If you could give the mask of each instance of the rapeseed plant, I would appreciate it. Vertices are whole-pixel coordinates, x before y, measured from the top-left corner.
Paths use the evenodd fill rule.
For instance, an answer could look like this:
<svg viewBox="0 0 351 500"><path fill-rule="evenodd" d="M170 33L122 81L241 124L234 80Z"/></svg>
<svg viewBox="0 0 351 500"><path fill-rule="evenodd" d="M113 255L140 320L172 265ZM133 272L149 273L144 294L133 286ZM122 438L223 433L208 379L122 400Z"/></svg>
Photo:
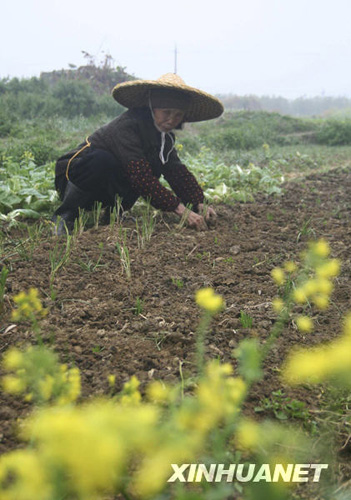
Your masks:
<svg viewBox="0 0 351 500"><path fill-rule="evenodd" d="M239 344L235 354L239 362L238 376L234 376L232 364L215 361L204 364L204 339L213 316L224 308L224 300L209 287L196 292L195 300L202 311L198 332L197 350L199 375L192 393L184 394L180 386L172 386L153 380L145 390L147 399L142 398L139 380L134 376L126 383L119 394L109 399L99 398L80 405L74 405L80 393L80 374L77 368L68 369L66 365L59 365L56 356L42 348L30 348L24 351L13 348L4 355L3 368L10 374L5 376L4 385L14 393L23 395L41 403L52 403L51 407L42 407L22 424L21 436L31 444L27 449L8 453L0 459L0 497L9 500L50 500L54 498L76 498L80 500L94 500L118 493L128 498L154 498L166 490L171 464L194 463L205 456L222 461L239 448L245 459L261 464L281 464L306 461L306 449L309 445L308 439L290 426L285 428L274 423L257 423L241 415L241 408L252 383L261 377L261 363L278 333L274 331L264 349L260 348L257 339L247 339ZM288 320L296 303L295 291L301 288L308 301L314 302L317 295L329 298L332 291L332 279L338 267L329 256L325 243L310 247L305 256L305 267L301 276L295 263L285 263L278 273L274 273L277 283L284 287L284 297L275 299L275 309L279 312L278 327ZM308 352L298 352L289 357L283 372L286 381L290 383L325 380L332 376L342 379L351 369L348 355L351 342L351 316L346 318L343 338L324 347L322 354L316 347ZM287 484L262 484L248 485L252 499L269 498L273 500L287 498ZM215 483L212 488L217 488L216 497L221 499L221 489L228 486ZM112 374L107 378L111 388L115 385L115 378ZM185 492L181 483L178 490L171 490L166 493ZM41 311L34 299L34 310ZM322 276L316 272L322 269Z"/></svg>
<svg viewBox="0 0 351 500"><path fill-rule="evenodd" d="M99 399L81 406L65 405L41 409L32 415L22 426L21 436L32 443L28 451L28 466L34 474L38 466L41 472L33 488L27 475L21 472L23 456L15 452L8 453L0 462L0 496L12 500L22 498L17 491L24 491L29 481L26 500L39 500L48 498L75 497L82 500L102 498L104 494L126 491L141 498L150 498L163 490L170 475L170 464L194 461L206 446L209 434L223 425L236 419L246 391L246 385L240 377L232 377L232 365L212 362L207 365L204 376L200 379L193 395L180 400L174 388L162 387L154 381L147 392L155 402L151 404L133 396L138 393L139 382L135 376L126 384L120 396L111 400ZM20 368L28 354L11 351L5 358L5 367ZM176 397L181 402L174 407ZM8 464L12 464L11 473Z"/></svg>
<svg viewBox="0 0 351 500"><path fill-rule="evenodd" d="M47 309L44 309L42 303L40 299L38 290L34 288L30 288L27 293L23 291L16 295L13 299L17 307L12 312L12 320L16 322L25 321L30 321L33 330L36 336L38 343L41 344L42 340L40 334L40 325L39 321L47 314Z"/></svg>
<svg viewBox="0 0 351 500"><path fill-rule="evenodd" d="M314 383L320 383L326 381L332 382L346 386L350 386L351 364L351 314L348 314L344 322L343 333L341 337L328 344L324 344L310 349L298 349L289 356L284 367L283 376L285 381L290 384L295 385L307 382Z"/></svg>
<svg viewBox="0 0 351 500"><path fill-rule="evenodd" d="M205 337L211 321L211 318L217 313L224 308L224 301L222 297L214 292L213 288L207 287L198 290L195 295L195 300L198 306L202 309L203 313L196 334L196 345L197 365L198 373L201 374L203 370L204 362L204 355L205 349L204 345Z"/></svg>
<svg viewBox="0 0 351 500"><path fill-rule="evenodd" d="M41 302L39 298L39 294L38 290L34 288L30 288L27 293L22 291L14 297L14 301L17 306L17 308L13 310L12 315L12 321L23 321L28 320L32 322L32 324L36 324L38 320L47 314L47 310L44 309Z"/></svg>
<svg viewBox="0 0 351 500"><path fill-rule="evenodd" d="M329 258L330 252L330 248L328 244L323 238L309 243L307 251L302 253L302 264L300 265L290 260L285 262L282 267L276 267L271 272L271 276L282 292L282 297L277 297L273 299L272 304L273 309L278 313L278 318L272 330L269 338L264 348L264 356L272 346L276 338L282 331L286 322L290 319L296 305L303 305L305 308L313 306L322 311L328 307L334 286L333 281L340 271L340 260ZM308 333L313 330L313 320L306 314L302 314L295 318L297 328L302 332Z"/></svg>
<svg viewBox="0 0 351 500"><path fill-rule="evenodd" d="M59 364L57 355L50 350L40 347L34 347L30 346L23 352L16 348L12 348L5 353L2 361L2 365L7 374L2 377L2 386L4 391L11 394L18 395L22 394L27 401L32 401L38 404L45 404L49 403L59 405L64 405L76 401L80 394L80 374L78 368L72 368L68 369L66 365Z"/></svg>
<svg viewBox="0 0 351 500"><path fill-rule="evenodd" d="M330 247L324 239L309 243L307 251L302 254L303 262L299 272L297 266L289 265L289 270L296 274L295 279L296 283L295 287L289 290L286 297L274 299L272 306L279 314L278 323L281 329L296 305L313 306L320 310L326 309L329 305L334 286L333 279L339 274L341 265L338 259L330 258ZM343 336L327 345L306 349L298 349L288 357L284 370L284 380L291 384L297 384L305 382L315 383L329 380L336 380L343 383L348 382L351 371L351 360L350 356L351 348L351 315L346 317ZM314 329L313 321L307 314L296 316L295 322L300 332L308 333ZM277 267L272 274L278 284L283 285L286 278ZM288 269L287 262L284 269Z"/></svg>

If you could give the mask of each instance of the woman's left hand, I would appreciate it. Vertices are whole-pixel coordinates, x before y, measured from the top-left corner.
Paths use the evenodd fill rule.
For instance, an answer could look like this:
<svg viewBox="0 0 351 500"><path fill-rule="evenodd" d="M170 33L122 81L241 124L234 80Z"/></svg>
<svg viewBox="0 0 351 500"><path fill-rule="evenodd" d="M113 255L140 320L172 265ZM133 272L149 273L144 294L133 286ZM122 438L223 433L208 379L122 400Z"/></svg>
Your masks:
<svg viewBox="0 0 351 500"><path fill-rule="evenodd" d="M215 211L212 206L206 206L202 203L198 204L198 211L204 218L206 222L210 223L210 224L215 222L217 218L217 215Z"/></svg>

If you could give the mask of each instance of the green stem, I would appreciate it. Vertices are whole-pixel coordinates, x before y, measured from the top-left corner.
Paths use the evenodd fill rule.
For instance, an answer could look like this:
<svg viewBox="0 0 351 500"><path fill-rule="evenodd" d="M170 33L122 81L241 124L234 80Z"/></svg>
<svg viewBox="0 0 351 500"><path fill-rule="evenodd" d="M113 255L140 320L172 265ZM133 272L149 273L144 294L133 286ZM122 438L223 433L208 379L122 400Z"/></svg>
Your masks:
<svg viewBox="0 0 351 500"><path fill-rule="evenodd" d="M210 312L204 311L203 315L201 319L197 330L196 339L196 351L197 371L199 376L203 375L204 367L205 343L205 339L211 320L212 316Z"/></svg>

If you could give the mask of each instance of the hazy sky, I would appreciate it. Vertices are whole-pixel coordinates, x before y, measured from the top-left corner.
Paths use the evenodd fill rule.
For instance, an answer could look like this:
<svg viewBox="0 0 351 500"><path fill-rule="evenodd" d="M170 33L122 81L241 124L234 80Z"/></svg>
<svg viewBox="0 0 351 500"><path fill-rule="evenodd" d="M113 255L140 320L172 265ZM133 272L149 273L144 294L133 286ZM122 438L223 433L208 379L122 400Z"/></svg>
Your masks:
<svg viewBox="0 0 351 500"><path fill-rule="evenodd" d="M127 72L144 79L155 79L164 73L174 70L174 45L178 47L178 74L189 84L213 93L222 93L280 95L292 98L304 95L343 95L351 97L351 0L178 0L174 1L156 0L93 0L5 0L1 6L0 53L0 78L16 76L21 77L37 76L43 71L65 68L71 63L78 65L85 64L83 50L95 56L98 63L107 52L114 58L115 64L126 67Z"/></svg>

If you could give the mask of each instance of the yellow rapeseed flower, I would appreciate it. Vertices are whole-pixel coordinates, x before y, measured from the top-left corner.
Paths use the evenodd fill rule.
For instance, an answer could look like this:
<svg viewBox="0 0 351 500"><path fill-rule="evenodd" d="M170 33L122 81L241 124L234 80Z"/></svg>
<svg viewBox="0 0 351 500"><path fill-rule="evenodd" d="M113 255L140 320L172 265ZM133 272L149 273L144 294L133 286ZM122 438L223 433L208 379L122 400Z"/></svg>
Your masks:
<svg viewBox="0 0 351 500"><path fill-rule="evenodd" d="M312 297L310 296L318 292L318 289L317 280L311 278L305 282L301 288L304 293L305 293L306 297Z"/></svg>
<svg viewBox="0 0 351 500"><path fill-rule="evenodd" d="M39 381L38 386L40 394L44 401L49 401L52 395L54 384L54 378L50 375L45 375L47 376L43 379Z"/></svg>
<svg viewBox="0 0 351 500"><path fill-rule="evenodd" d="M199 413L193 417L192 426L195 420L199 429L201 425L201 431L205 432L224 419L228 416L233 416L237 411L246 392L246 383L239 377L231 377L233 369L231 365L227 363L222 365L216 362L211 362L206 367L205 377L200 381L195 394L200 407Z"/></svg>
<svg viewBox="0 0 351 500"><path fill-rule="evenodd" d="M165 385L165 384L158 380L157 380L148 385L147 390L147 395L150 400L153 401L161 403L165 403L171 400L172 398L171 392L172 392L170 388Z"/></svg>
<svg viewBox="0 0 351 500"><path fill-rule="evenodd" d="M316 284L317 292L321 293L322 294L329 295L332 293L333 289L333 283L329 280L325 278L318 278L320 279L316 280Z"/></svg>
<svg viewBox="0 0 351 500"><path fill-rule="evenodd" d="M27 294L23 291L16 295L13 299L18 308L12 311L12 319L15 321L28 320L26 319L32 320L36 318L45 316L47 312L43 307L41 302L39 298L39 294L38 290L34 288L30 288Z"/></svg>
<svg viewBox="0 0 351 500"><path fill-rule="evenodd" d="M130 380L125 383L121 394L121 398L120 400L122 404L126 405L130 405L139 404L141 400L141 395L138 389L140 382L137 377L134 375L130 378Z"/></svg>
<svg viewBox="0 0 351 500"><path fill-rule="evenodd" d="M326 262L327 263L322 264L316 268L316 275L320 278L328 278L337 276L340 272L340 260L338 259L331 259Z"/></svg>
<svg viewBox="0 0 351 500"><path fill-rule="evenodd" d="M45 475L44 467L39 458L34 450L16 450L16 451L0 456L0 498L6 500L22 500L52 498L50 485L48 479Z"/></svg>
<svg viewBox="0 0 351 500"><path fill-rule="evenodd" d="M136 494L137 498L155 498L159 492L163 490L168 478L172 475L171 463L187 463L195 457L195 452L199 448L196 432L193 436L188 436L181 434L177 440L167 441L152 453L148 455L142 463L141 467L134 476L133 481L132 491Z"/></svg>
<svg viewBox="0 0 351 500"><path fill-rule="evenodd" d="M3 390L8 393L11 394L20 394L24 392L26 388L26 384L24 380L21 378L11 375L7 375L2 378L2 382Z"/></svg>
<svg viewBox="0 0 351 500"><path fill-rule="evenodd" d="M251 419L246 419L241 421L237 429L235 439L238 448L246 450L254 450L258 445L260 440L259 425Z"/></svg>
<svg viewBox="0 0 351 500"><path fill-rule="evenodd" d="M138 379L134 374L130 379L131 380L127 381L124 385L124 389L123 390L127 392L133 392L137 390L140 385L140 381Z"/></svg>
<svg viewBox="0 0 351 500"><path fill-rule="evenodd" d="M112 374L109 374L107 378L109 386L112 388L115 386L116 376Z"/></svg>
<svg viewBox="0 0 351 500"><path fill-rule="evenodd" d="M81 392L81 381L80 372L78 368L72 368L68 370L65 365L61 365L60 370L60 382L61 388L60 395L58 396L56 401L57 405L61 406L69 404L77 400Z"/></svg>
<svg viewBox="0 0 351 500"><path fill-rule="evenodd" d="M307 316L300 316L296 318L296 323L299 330L307 333L312 331L313 329L313 323L312 319Z"/></svg>
<svg viewBox="0 0 351 500"><path fill-rule="evenodd" d="M327 258L330 253L330 249L329 245L326 240L322 239L321 239L316 242L311 242L310 245L310 249L314 255L319 256L317 257Z"/></svg>
<svg viewBox="0 0 351 500"><path fill-rule="evenodd" d="M277 297L273 299L272 304L273 310L278 313L279 313L283 310L284 306L284 301L280 298Z"/></svg>
<svg viewBox="0 0 351 500"><path fill-rule="evenodd" d="M283 371L283 377L285 381L292 385L307 382L317 383L323 380L328 369L328 354L324 347L317 350L297 351L288 358L286 365Z"/></svg>
<svg viewBox="0 0 351 500"><path fill-rule="evenodd" d="M329 306L329 297L326 295L320 294L316 294L318 295L313 296L312 300L315 305L318 309L323 310L327 309Z"/></svg>
<svg viewBox="0 0 351 500"><path fill-rule="evenodd" d="M292 261L286 261L284 264L284 270L288 273L292 273L297 270L297 265Z"/></svg>
<svg viewBox="0 0 351 500"><path fill-rule="evenodd" d="M125 466L131 458L137 456L142 458L146 454L154 456L157 437L156 431L160 425L159 420L159 411L151 405L141 405L137 408L124 407L118 403L104 400L100 400L80 407L75 406L55 407L37 412L30 418L22 432L25 439L32 438L37 444L45 466L61 472L65 478L65 497L74 498L91 499L100 498L102 494L108 495L112 493L118 485ZM42 498L38 496L32 498Z"/></svg>
<svg viewBox="0 0 351 500"><path fill-rule="evenodd" d="M294 290L292 295L293 299L296 303L301 304L307 302L308 299L305 292L304 288L300 287Z"/></svg>
<svg viewBox="0 0 351 500"><path fill-rule="evenodd" d="M278 267L276 267L271 271L271 275L276 284L280 286L281 285L284 283L285 279L285 274L282 268Z"/></svg>
<svg viewBox="0 0 351 500"><path fill-rule="evenodd" d="M120 401L122 405L138 405L141 401L142 398L140 392L138 391L133 391L135 392L129 394L125 394L121 396Z"/></svg>
<svg viewBox="0 0 351 500"><path fill-rule="evenodd" d="M70 401L68 402L72 402L74 401L79 397L81 390L81 381L80 372L78 368L71 368L68 372L68 393L67 395Z"/></svg>
<svg viewBox="0 0 351 500"><path fill-rule="evenodd" d="M11 348L3 354L3 365L4 369L9 371L14 370L15 370L21 367L23 360L23 354L16 348Z"/></svg>
<svg viewBox="0 0 351 500"><path fill-rule="evenodd" d="M238 404L242 401L243 398L246 393L247 388L246 384L242 378L238 377L231 377L226 380L226 384L230 398L233 403Z"/></svg>
<svg viewBox="0 0 351 500"><path fill-rule="evenodd" d="M290 355L283 371L283 375L286 381L291 384L297 384L305 382L319 383L325 380L338 378L345 382L349 382L351 373L351 338L344 336L328 345L324 345L308 350L300 350Z"/></svg>
<svg viewBox="0 0 351 500"><path fill-rule="evenodd" d="M214 292L214 291L211 287L207 287L199 290L197 290L195 297L196 303L202 308L212 314L219 312L224 306L224 301L222 297Z"/></svg>
<svg viewBox="0 0 351 500"><path fill-rule="evenodd" d="M227 363L220 364L215 361L211 361L213 362L209 362L206 366L206 374L209 379L214 380L220 380L223 376L227 376L232 374L233 372L233 367L231 364Z"/></svg>

